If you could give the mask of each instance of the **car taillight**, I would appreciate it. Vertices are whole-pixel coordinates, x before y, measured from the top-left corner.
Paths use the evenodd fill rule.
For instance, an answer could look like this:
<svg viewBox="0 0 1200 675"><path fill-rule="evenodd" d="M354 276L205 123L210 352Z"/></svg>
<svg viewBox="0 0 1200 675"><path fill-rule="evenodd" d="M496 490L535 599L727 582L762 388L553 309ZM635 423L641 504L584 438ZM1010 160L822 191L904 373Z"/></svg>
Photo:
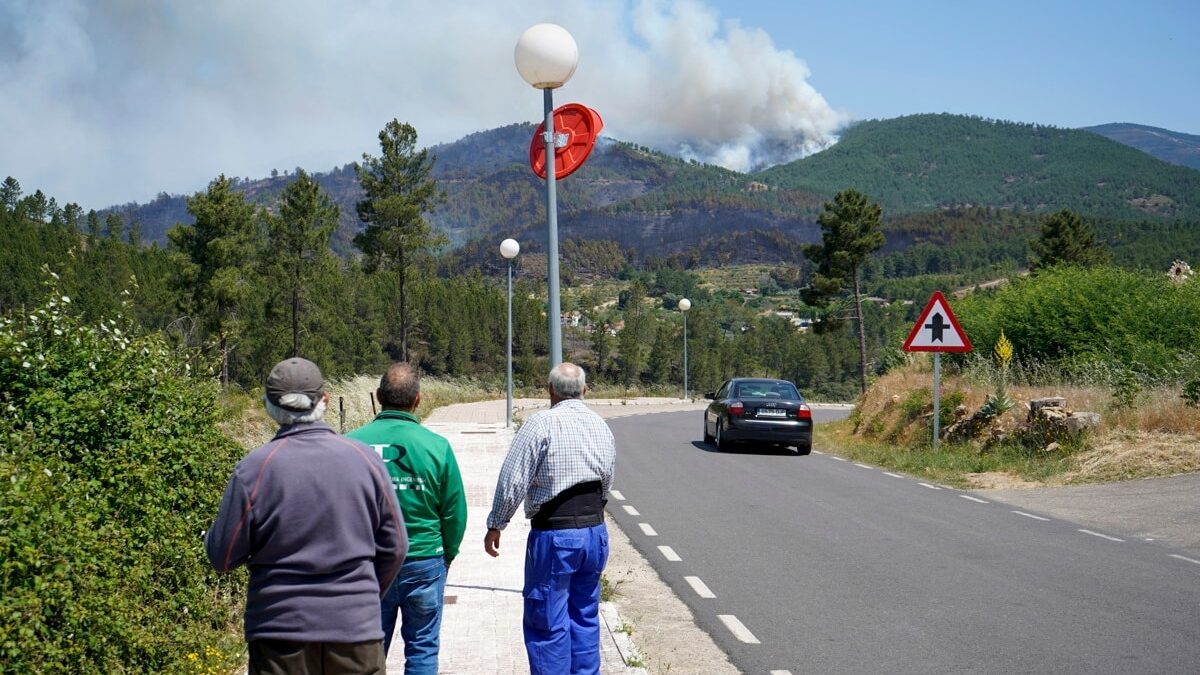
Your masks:
<svg viewBox="0 0 1200 675"><path fill-rule="evenodd" d="M743 416L745 412L745 408L742 402L739 401L732 403L728 406L728 410L731 415L739 417Z"/></svg>
<svg viewBox="0 0 1200 675"><path fill-rule="evenodd" d="M812 418L811 409L805 404L801 404L796 412L796 417L799 419L804 419L811 420Z"/></svg>

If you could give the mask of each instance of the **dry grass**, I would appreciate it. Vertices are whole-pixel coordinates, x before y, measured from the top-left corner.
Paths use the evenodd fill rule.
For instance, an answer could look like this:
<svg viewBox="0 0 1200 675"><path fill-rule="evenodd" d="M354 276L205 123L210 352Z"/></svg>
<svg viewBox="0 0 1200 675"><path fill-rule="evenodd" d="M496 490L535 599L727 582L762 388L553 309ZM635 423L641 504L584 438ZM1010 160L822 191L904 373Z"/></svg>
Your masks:
<svg viewBox="0 0 1200 675"><path fill-rule="evenodd" d="M1018 487L1045 484L1088 483L1200 471L1200 410L1185 405L1178 388L1165 387L1138 393L1133 407L1121 408L1110 387L1072 384L1052 386L1011 386L1007 392L1016 404L996 425L1011 432L1024 424L1029 400L1053 396L1064 397L1070 410L1101 413L1101 427L1077 447L1064 450L1065 454L1029 450L980 453L977 445L962 446L953 452L979 455L996 453L1007 458L986 468L979 461L956 464L940 454L921 449L929 434L927 414L931 406L932 368L928 359L917 359L882 376L860 400L856 412L856 430L843 439L878 458L881 453L895 465L912 468L916 455L930 466L940 465L943 470L963 470L952 480L977 487ZM943 369L941 396L960 396L966 415L979 409L993 390L993 383L979 373L949 374ZM883 453L880 446L893 448Z"/></svg>
<svg viewBox="0 0 1200 675"><path fill-rule="evenodd" d="M326 388L330 395L330 402L324 420L335 429L352 430L371 421L374 415L371 397L379 384L379 376L360 375L352 378L328 383ZM277 424L267 416L261 402L262 390L251 393L229 390L224 396L225 418L223 430L245 448L254 448L270 440L277 430ZM423 377L421 381L421 402L416 415L422 419L436 408L446 405L492 399L504 393L477 381ZM376 402L374 410L380 409Z"/></svg>

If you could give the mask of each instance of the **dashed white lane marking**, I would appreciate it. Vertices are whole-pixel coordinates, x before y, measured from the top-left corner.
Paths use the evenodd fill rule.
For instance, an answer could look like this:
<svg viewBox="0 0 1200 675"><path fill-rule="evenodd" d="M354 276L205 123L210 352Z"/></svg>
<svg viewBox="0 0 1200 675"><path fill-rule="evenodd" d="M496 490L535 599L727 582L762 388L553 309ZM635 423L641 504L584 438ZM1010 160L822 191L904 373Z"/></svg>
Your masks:
<svg viewBox="0 0 1200 675"><path fill-rule="evenodd" d="M739 621L735 615L718 615L718 619L722 622L739 641L749 644L761 644L759 640L751 633L747 627Z"/></svg>
<svg viewBox="0 0 1200 675"><path fill-rule="evenodd" d="M788 670L771 670L769 675L792 675L792 672Z"/></svg>
<svg viewBox="0 0 1200 675"><path fill-rule="evenodd" d="M1170 554L1170 558L1171 557L1195 564L1200 565L1200 560L1194 559L1180 555L1174 554Z"/></svg>
<svg viewBox="0 0 1200 675"><path fill-rule="evenodd" d="M1040 521L1047 521L1051 519L1017 510L1013 510L1012 513L1019 515L1032 519Z"/></svg>
<svg viewBox="0 0 1200 675"><path fill-rule="evenodd" d="M673 562L680 562L682 559L670 546L658 546L658 548L666 560Z"/></svg>
<svg viewBox="0 0 1200 675"><path fill-rule="evenodd" d="M813 450L814 455L815 454L822 455L827 454L823 452L818 450Z"/></svg>
<svg viewBox="0 0 1200 675"><path fill-rule="evenodd" d="M918 484L920 485L927 488L935 490L941 490L942 488L938 486L931 484L922 482Z"/></svg>
<svg viewBox="0 0 1200 675"><path fill-rule="evenodd" d="M987 501L970 495L959 495L960 497L977 503L986 504L991 503Z"/></svg>
<svg viewBox="0 0 1200 675"><path fill-rule="evenodd" d="M637 516L641 513L634 507L630 505L623 505L623 509L630 515Z"/></svg>
<svg viewBox="0 0 1200 675"><path fill-rule="evenodd" d="M638 526L646 536L657 536L657 533L651 525L647 523L639 523Z"/></svg>
<svg viewBox="0 0 1200 675"><path fill-rule="evenodd" d="M693 576L685 576L685 580L701 598L715 598L715 595L699 577Z"/></svg>
<svg viewBox="0 0 1200 675"><path fill-rule="evenodd" d="M625 499L624 494L617 490L610 490L610 495L615 499L619 501L624 501Z"/></svg>
<svg viewBox="0 0 1200 675"><path fill-rule="evenodd" d="M844 458L836 456L832 456L832 458L838 461L844 461L842 462L849 461Z"/></svg>
<svg viewBox="0 0 1200 675"><path fill-rule="evenodd" d="M867 469L871 469L874 467L860 463L855 463L855 467L856 466Z"/></svg>
<svg viewBox="0 0 1200 675"><path fill-rule="evenodd" d="M1119 538L1107 535L1086 529L1078 529L1079 532L1094 536L1108 540L1118 542L1124 542L1124 540Z"/></svg>
<svg viewBox="0 0 1200 675"><path fill-rule="evenodd" d="M903 476L902 475L890 472L884 472L885 475L896 478L903 478Z"/></svg>

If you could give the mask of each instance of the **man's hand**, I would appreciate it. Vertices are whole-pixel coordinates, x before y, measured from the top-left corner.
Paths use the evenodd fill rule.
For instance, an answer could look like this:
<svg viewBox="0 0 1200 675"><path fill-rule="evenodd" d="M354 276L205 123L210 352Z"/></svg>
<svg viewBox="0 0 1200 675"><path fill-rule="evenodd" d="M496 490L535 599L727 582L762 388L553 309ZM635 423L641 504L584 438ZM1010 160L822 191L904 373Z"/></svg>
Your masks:
<svg viewBox="0 0 1200 675"><path fill-rule="evenodd" d="M497 529L489 529L486 534L484 540L484 546L485 550L491 557L499 557L499 549L500 545L501 531Z"/></svg>

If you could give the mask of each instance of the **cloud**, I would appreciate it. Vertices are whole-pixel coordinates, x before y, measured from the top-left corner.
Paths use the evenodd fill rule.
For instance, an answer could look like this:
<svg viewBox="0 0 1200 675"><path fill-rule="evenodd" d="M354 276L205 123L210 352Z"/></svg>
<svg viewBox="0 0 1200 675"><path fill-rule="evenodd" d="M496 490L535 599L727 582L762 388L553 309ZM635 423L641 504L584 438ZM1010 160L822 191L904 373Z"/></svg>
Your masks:
<svg viewBox="0 0 1200 675"><path fill-rule="evenodd" d="M218 174L256 176L297 165L319 172L375 152L377 132L393 117L413 123L425 143L446 142L481 129L540 118L541 96L520 79L511 61L516 39L528 25L548 20L569 28L579 45L582 60L574 79L556 93L556 103L581 101L603 113L608 135L742 170L796 157L828 145L844 120L807 82L808 66L791 52L777 48L764 30L744 27L696 1L551 0L435 3L417 1L211 0L201 3L136 0L0 0L0 162L0 171L18 177L24 187L92 208L151 197L159 191L192 193Z"/></svg>

